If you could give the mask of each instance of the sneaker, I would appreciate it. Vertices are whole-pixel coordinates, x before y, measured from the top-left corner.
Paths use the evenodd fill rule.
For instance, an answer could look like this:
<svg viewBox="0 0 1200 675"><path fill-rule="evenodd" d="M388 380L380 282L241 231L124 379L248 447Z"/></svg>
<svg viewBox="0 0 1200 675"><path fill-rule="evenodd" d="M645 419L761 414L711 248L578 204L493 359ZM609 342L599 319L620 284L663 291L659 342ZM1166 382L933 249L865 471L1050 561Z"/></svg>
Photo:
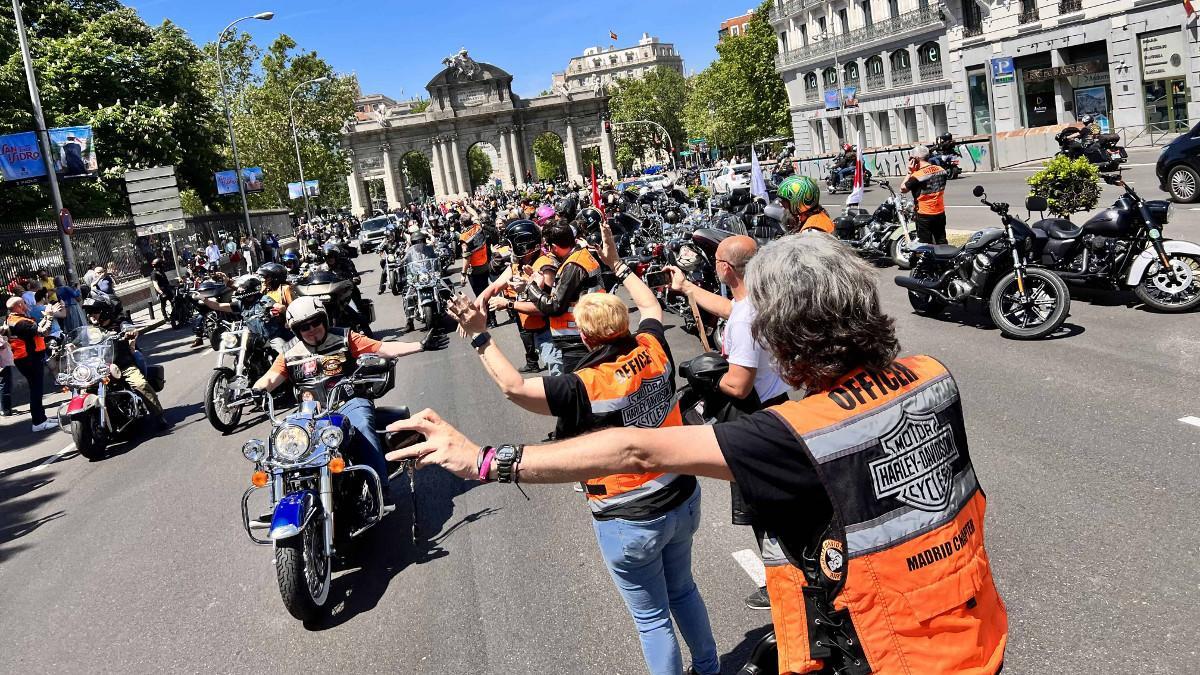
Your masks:
<svg viewBox="0 0 1200 675"><path fill-rule="evenodd" d="M534 362L529 362L517 371L523 374L528 374L540 372L542 369L538 363Z"/></svg>
<svg viewBox="0 0 1200 675"><path fill-rule="evenodd" d="M58 424L56 420L47 419L45 422L32 426L32 432L37 433L52 430L58 428Z"/></svg>
<svg viewBox="0 0 1200 675"><path fill-rule="evenodd" d="M771 608L770 599L765 586L759 588L753 593L745 598L745 603L748 608L759 610L768 610Z"/></svg>

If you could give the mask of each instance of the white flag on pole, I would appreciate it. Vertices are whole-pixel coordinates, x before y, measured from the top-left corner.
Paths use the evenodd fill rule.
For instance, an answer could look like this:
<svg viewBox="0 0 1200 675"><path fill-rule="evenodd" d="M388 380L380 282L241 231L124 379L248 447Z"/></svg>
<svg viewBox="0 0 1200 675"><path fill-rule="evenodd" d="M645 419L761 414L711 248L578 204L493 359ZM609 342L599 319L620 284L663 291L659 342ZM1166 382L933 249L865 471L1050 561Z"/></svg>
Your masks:
<svg viewBox="0 0 1200 675"><path fill-rule="evenodd" d="M863 186L863 170L861 154L856 154L856 162L854 174L853 189L847 197L846 206L856 206L860 204L862 200L864 191Z"/></svg>
<svg viewBox="0 0 1200 675"><path fill-rule="evenodd" d="M752 146L752 161L750 191L752 196L760 197L767 201L768 194L761 166L755 149Z"/></svg>

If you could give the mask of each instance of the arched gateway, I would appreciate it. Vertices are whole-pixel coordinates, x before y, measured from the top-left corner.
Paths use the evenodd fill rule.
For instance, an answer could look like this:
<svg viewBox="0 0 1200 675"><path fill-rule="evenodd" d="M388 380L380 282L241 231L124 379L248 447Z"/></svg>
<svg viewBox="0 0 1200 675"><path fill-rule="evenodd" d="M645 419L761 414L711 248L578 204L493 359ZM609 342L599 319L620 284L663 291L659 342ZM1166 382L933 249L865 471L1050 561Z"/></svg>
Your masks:
<svg viewBox="0 0 1200 675"><path fill-rule="evenodd" d="M441 200L465 196L470 190L467 153L477 143L489 143L499 152L499 166L492 168L506 189L526 184L526 177L539 178L532 145L535 139L549 131L562 138L568 179L582 179L589 168L582 165L581 152L597 146L603 167L597 165L597 172L616 178L613 140L600 121L607 112L608 97L603 91L559 92L526 100L512 94L512 76L494 65L473 61L464 50L442 62L447 66L426 85L432 103L424 113L406 113L400 109L380 109L367 120L357 119L346 124L341 141L350 158L352 171L348 178L352 208L357 215L364 212L369 204L366 182L382 181L388 209L404 206L409 195L416 194L406 183L400 159L414 151L429 159L435 198Z"/></svg>

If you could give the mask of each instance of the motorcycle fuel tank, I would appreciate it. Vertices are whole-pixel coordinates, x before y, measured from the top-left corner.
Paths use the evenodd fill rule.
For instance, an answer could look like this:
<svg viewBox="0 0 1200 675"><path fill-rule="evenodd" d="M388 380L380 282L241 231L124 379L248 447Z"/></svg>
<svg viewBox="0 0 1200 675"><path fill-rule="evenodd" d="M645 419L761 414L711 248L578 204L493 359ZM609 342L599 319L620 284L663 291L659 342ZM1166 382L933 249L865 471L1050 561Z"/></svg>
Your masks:
<svg viewBox="0 0 1200 675"><path fill-rule="evenodd" d="M1083 228L1084 232L1097 235L1111 237L1125 237L1130 236L1135 232L1137 215L1133 207L1127 208L1122 204L1122 200L1118 200L1114 207L1101 211L1084 223Z"/></svg>

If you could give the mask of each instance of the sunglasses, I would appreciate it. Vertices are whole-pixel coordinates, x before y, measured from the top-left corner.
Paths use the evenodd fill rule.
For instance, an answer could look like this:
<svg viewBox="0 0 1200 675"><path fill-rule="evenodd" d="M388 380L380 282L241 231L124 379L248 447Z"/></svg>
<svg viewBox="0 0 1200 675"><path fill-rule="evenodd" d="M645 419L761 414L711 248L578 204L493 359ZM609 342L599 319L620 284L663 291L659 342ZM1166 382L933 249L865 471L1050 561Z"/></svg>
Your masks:
<svg viewBox="0 0 1200 675"><path fill-rule="evenodd" d="M322 324L321 319L314 319L301 323L295 324L294 329L297 332L307 332Z"/></svg>

